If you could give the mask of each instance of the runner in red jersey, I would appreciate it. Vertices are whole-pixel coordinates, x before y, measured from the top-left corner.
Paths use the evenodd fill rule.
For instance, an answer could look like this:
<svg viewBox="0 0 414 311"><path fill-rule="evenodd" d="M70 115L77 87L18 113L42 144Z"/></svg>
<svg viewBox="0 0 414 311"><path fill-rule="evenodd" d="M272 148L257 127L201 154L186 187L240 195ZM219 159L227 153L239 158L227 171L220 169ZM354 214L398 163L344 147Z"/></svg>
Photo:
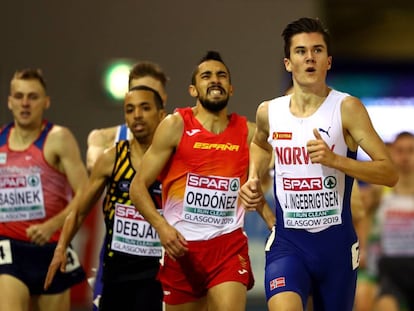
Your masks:
<svg viewBox="0 0 414 311"><path fill-rule="evenodd" d="M86 181L87 177L86 168L82 162L78 145L73 135L67 128L43 120L43 114L50 104L50 100L46 93L46 85L40 70L29 69L16 72L11 81L10 95L8 101L8 106L15 120L0 131L0 291L2 296L0 300L0 310L29 310L31 304L33 309L42 311L53 310L70 311L70 287L84 279L85 275L73 250L68 249L68 263L65 273L59 273L56 280L47 291L43 290L43 282L60 233L60 229L69 210L67 206L73 192L78 196Z"/></svg>
<svg viewBox="0 0 414 311"><path fill-rule="evenodd" d="M191 96L197 99L196 104L193 108L179 109L162 121L157 129L151 146L144 156L141 165L146 170L138 170L131 184L130 196L135 206L157 231L165 251L164 260L159 275L164 291L164 299L167 311L180 310L245 310L247 290L253 286L253 279L248 252L247 238L242 229L243 225L244 209L238 197L239 186L246 181L249 157L248 148L255 126L236 114L228 114L227 103L233 92L229 70L217 52L209 52L200 62L194 72L189 90ZM162 177L164 217L157 213L146 188L162 173ZM262 215L270 229L274 222L274 216L269 209L264 209Z"/></svg>

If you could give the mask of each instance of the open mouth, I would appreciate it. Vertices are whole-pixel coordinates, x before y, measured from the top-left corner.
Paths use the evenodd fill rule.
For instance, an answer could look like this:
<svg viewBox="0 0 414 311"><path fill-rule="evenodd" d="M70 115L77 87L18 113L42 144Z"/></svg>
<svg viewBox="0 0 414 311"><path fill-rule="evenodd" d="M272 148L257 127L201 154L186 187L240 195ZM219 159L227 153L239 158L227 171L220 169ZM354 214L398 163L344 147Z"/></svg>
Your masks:
<svg viewBox="0 0 414 311"><path fill-rule="evenodd" d="M225 93L224 89L220 87L216 86L208 88L207 92L212 95L215 96L221 95Z"/></svg>
<svg viewBox="0 0 414 311"><path fill-rule="evenodd" d="M145 124L143 123L135 123L133 126L133 127L135 131L141 131L145 129Z"/></svg>

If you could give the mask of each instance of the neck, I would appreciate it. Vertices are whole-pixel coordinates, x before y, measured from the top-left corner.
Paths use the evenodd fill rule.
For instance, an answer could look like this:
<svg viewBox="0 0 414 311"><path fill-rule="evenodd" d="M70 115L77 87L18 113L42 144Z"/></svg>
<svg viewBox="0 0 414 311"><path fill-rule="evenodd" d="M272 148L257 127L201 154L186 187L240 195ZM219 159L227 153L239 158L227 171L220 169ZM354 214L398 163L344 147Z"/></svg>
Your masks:
<svg viewBox="0 0 414 311"><path fill-rule="evenodd" d="M398 194L405 195L409 195L414 194L414 174L409 174L411 175L400 175L399 180L395 186L393 191Z"/></svg>
<svg viewBox="0 0 414 311"><path fill-rule="evenodd" d="M322 88L324 89L317 92L314 92L308 89L304 89L296 87L294 90L291 98L290 109L293 115L300 117L306 117L312 115L320 106L324 101L328 95L330 91L329 87Z"/></svg>
<svg viewBox="0 0 414 311"><path fill-rule="evenodd" d="M43 127L42 123L36 126L29 127L25 127L15 123L15 125L11 132L10 136L10 140L13 144L14 145L18 147L24 147L32 143L39 135Z"/></svg>
<svg viewBox="0 0 414 311"><path fill-rule="evenodd" d="M217 112L212 112L206 109L200 104L193 108L193 113L196 118L202 125L205 129L213 133L218 134L224 131L228 124L228 120L227 109L223 109Z"/></svg>

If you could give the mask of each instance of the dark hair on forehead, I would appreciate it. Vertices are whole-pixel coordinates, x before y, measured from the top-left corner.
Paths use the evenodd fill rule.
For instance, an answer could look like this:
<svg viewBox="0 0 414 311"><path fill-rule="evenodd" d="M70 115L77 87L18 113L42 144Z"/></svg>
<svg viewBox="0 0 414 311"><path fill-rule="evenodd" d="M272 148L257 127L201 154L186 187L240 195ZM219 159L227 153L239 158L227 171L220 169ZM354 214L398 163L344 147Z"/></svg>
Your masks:
<svg viewBox="0 0 414 311"><path fill-rule="evenodd" d="M225 63L224 62L219 52L215 51L207 51L207 52L199 61L194 71L193 72L191 79L191 84L194 85L195 85L195 78L198 72L198 66L203 63L207 61L217 61L223 64L226 68L229 74L229 79L230 77L230 73L229 69Z"/></svg>
<svg viewBox="0 0 414 311"><path fill-rule="evenodd" d="M130 71L129 76L128 85L130 85L132 80L135 79L146 77L151 77L159 81L163 86L165 88L167 83L169 79L166 75L162 69L158 64L148 61L142 61L135 64Z"/></svg>
<svg viewBox="0 0 414 311"><path fill-rule="evenodd" d="M284 38L284 50L285 58L290 58L290 50L292 37L297 34L304 33L319 33L323 36L327 49L328 55L330 55L330 36L329 32L318 18L313 18L303 17L288 24L285 28L282 33L282 37Z"/></svg>
<svg viewBox="0 0 414 311"><path fill-rule="evenodd" d="M14 74L13 75L12 80L18 79L23 80L37 80L41 84L45 91L47 90L46 82L43 76L42 70L40 69L26 68L27 69L16 70Z"/></svg>
<svg viewBox="0 0 414 311"><path fill-rule="evenodd" d="M137 85L139 86L135 86L129 89L129 92L143 90L152 92L154 96L154 100L157 108L159 110L164 108L163 101L159 93L154 89L150 87L143 85Z"/></svg>

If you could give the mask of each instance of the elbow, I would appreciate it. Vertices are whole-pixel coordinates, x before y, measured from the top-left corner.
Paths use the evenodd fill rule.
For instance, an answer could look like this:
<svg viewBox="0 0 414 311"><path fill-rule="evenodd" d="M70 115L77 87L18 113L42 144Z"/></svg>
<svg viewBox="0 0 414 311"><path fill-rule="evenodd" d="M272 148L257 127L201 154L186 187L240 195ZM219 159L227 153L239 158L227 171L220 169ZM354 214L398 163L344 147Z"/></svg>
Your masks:
<svg viewBox="0 0 414 311"><path fill-rule="evenodd" d="M395 186L399 179L399 176L397 172L395 172L397 171L393 172L393 174L390 174L388 179L388 183L386 185L390 187L391 187Z"/></svg>

